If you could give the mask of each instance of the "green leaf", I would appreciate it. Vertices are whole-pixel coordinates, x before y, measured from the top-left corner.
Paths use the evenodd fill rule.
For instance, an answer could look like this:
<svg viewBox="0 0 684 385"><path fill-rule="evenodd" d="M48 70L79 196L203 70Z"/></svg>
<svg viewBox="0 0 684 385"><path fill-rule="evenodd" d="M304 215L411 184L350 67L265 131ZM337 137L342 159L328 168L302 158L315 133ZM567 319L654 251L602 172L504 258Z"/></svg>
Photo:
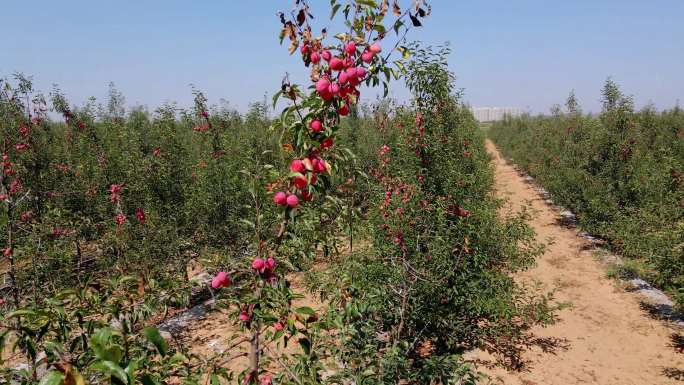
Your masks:
<svg viewBox="0 0 684 385"><path fill-rule="evenodd" d="M243 218L238 221L243 224L244 224L250 228L253 229L256 227L254 223L246 219Z"/></svg>
<svg viewBox="0 0 684 385"><path fill-rule="evenodd" d="M275 333L273 339L274 340L276 341L281 339L285 332L284 328L283 330L280 330Z"/></svg>
<svg viewBox="0 0 684 385"><path fill-rule="evenodd" d="M272 100L273 104L273 108L275 109L277 102L279 98L282 94L282 90L277 92L273 95Z"/></svg>
<svg viewBox="0 0 684 385"><path fill-rule="evenodd" d="M181 362L187 361L188 359L186 356L181 353L176 353L171 357L170 362L171 364L175 364Z"/></svg>
<svg viewBox="0 0 684 385"><path fill-rule="evenodd" d="M7 341L7 337L9 334L9 330L6 330L1 333L0 334L0 364L2 364L3 363L2 354L5 350L5 345Z"/></svg>
<svg viewBox="0 0 684 385"><path fill-rule="evenodd" d="M56 299L62 299L66 298L70 296L75 296L77 295L77 291L73 289L66 289L57 293L55 296Z"/></svg>
<svg viewBox="0 0 684 385"><path fill-rule="evenodd" d="M128 377L129 381L132 385L135 381L135 373L139 365L139 360L138 360L133 359L126 368L125 371Z"/></svg>
<svg viewBox="0 0 684 385"><path fill-rule="evenodd" d="M330 19L333 19L340 8L341 6L341 4L335 4L332 8L331 12Z"/></svg>
<svg viewBox="0 0 684 385"><path fill-rule="evenodd" d="M96 331L91 337L91 346L97 358L107 361L118 362L121 360L122 354L122 348L112 340L112 332L111 328L103 328Z"/></svg>
<svg viewBox="0 0 684 385"><path fill-rule="evenodd" d="M404 63L400 61L395 61L394 63L397 67L399 69L400 73L404 74L407 72Z"/></svg>
<svg viewBox="0 0 684 385"><path fill-rule="evenodd" d="M378 8L378 7L377 3L373 0L356 0L357 5L358 4L376 8Z"/></svg>
<svg viewBox="0 0 684 385"><path fill-rule="evenodd" d="M315 313L315 311L310 307L300 307L294 310L297 313L308 315L314 315Z"/></svg>
<svg viewBox="0 0 684 385"><path fill-rule="evenodd" d="M311 342L306 338L300 338L298 341L300 345L305 353L305 354L309 355L311 350Z"/></svg>
<svg viewBox="0 0 684 385"><path fill-rule="evenodd" d="M407 47L401 46L396 49L402 53L403 60L404 59L409 59L411 55L411 51Z"/></svg>
<svg viewBox="0 0 684 385"><path fill-rule="evenodd" d="M141 376L140 381L143 385L160 385L160 383L155 379L148 374L144 374L146 375Z"/></svg>
<svg viewBox="0 0 684 385"><path fill-rule="evenodd" d="M405 25L404 24L401 20L396 20L398 21L394 23L393 28L393 29L398 36L399 34L400 28Z"/></svg>
<svg viewBox="0 0 684 385"><path fill-rule="evenodd" d="M145 327L142 332L145 337L156 347L161 356L165 356L167 352L167 347L166 342L160 334L158 329L153 327Z"/></svg>
<svg viewBox="0 0 684 385"><path fill-rule="evenodd" d="M29 310L16 310L6 315L6 318L20 317L23 316L33 316L37 314L35 311Z"/></svg>
<svg viewBox="0 0 684 385"><path fill-rule="evenodd" d="M91 369L95 370L114 377L123 383L128 385L128 376L126 372L117 364L111 361L103 360L91 365Z"/></svg>
<svg viewBox="0 0 684 385"><path fill-rule="evenodd" d="M41 379L39 383L39 385L58 385L62 384L64 379L64 375L61 372L52 370L52 371L47 372Z"/></svg>
<svg viewBox="0 0 684 385"><path fill-rule="evenodd" d="M210 381L211 385L221 385L221 383L218 376L214 373L212 373L210 377L211 380Z"/></svg>

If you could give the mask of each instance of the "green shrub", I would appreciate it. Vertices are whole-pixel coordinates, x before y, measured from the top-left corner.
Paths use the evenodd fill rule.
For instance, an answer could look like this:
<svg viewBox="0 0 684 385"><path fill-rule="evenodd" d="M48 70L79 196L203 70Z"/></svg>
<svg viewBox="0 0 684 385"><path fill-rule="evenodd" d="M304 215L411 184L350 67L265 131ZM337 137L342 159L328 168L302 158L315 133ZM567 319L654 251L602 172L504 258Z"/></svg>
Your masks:
<svg viewBox="0 0 684 385"><path fill-rule="evenodd" d="M534 235L521 216L501 219L496 212L500 203L492 195L493 172L484 145L484 139L469 111L452 92L452 78L443 61L448 51L417 50L417 56L409 67L408 86L416 92L416 98L431 103L402 108L382 119L387 123L370 130L368 142L376 146L374 162L367 170L370 177L367 234L372 240L372 247L337 260L329 271L335 272L329 279L341 288L337 298L343 306L339 359L345 363L345 375L365 383L382 384L405 380L411 383L474 383L479 376L459 357L466 349L481 348L495 352L511 366L517 366L526 331L532 324L552 322L548 297L536 297L515 283L509 274L531 265L541 249L534 241Z"/></svg>
<svg viewBox="0 0 684 385"><path fill-rule="evenodd" d="M606 239L616 251L643 264L641 271L647 272L646 278L673 294L680 307L684 305L681 300L684 281L684 259L682 253L684 206L684 141L682 137L684 126L684 112L679 108L658 112L651 105L635 112L631 98L623 95L613 81L607 80L603 90L603 111L598 116L584 115L579 111L573 95L569 98L565 115L559 112L552 116L510 118L492 125L490 134L505 155L536 178L543 186L553 194L556 201L576 212L584 229Z"/></svg>

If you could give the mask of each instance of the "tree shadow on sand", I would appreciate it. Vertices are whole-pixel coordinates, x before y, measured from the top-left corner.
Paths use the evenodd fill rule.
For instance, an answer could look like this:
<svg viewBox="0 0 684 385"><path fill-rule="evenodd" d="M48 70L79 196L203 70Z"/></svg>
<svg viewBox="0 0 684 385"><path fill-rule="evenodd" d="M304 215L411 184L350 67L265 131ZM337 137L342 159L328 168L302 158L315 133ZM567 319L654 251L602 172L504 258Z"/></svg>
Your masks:
<svg viewBox="0 0 684 385"><path fill-rule="evenodd" d="M501 367L509 371L526 372L531 371L531 360L522 357L526 351L537 349L546 354L551 354L555 355L559 352L567 351L570 346L569 340L565 338L549 337L538 337L531 334L527 334L523 337L514 341L499 341L495 344L488 346L484 349L495 358L491 360L483 359L478 359L471 361L475 364L489 368Z"/></svg>
<svg viewBox="0 0 684 385"><path fill-rule="evenodd" d="M684 353L684 335L677 333L672 333L670 337L671 342L670 345L676 352L681 354Z"/></svg>
<svg viewBox="0 0 684 385"><path fill-rule="evenodd" d="M643 301L641 301L639 306L641 310L645 312L648 316L654 319L665 321L676 322L684 322L684 316L676 310L672 304L664 303L654 303Z"/></svg>
<svg viewBox="0 0 684 385"><path fill-rule="evenodd" d="M672 379L679 381L684 381L684 370L676 368L671 368L667 367L669 368L664 368L661 373L665 376Z"/></svg>

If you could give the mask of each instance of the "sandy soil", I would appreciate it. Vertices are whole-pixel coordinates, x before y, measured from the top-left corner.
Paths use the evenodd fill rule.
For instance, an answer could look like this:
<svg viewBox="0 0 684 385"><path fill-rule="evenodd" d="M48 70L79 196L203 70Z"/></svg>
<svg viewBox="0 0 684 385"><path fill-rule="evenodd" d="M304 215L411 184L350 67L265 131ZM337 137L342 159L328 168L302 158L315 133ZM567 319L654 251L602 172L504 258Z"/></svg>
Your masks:
<svg viewBox="0 0 684 385"><path fill-rule="evenodd" d="M544 255L539 258L537 266L515 277L526 282L537 282L546 290L556 289L555 300L572 304L558 313L559 321L552 326L532 330L537 337L553 339L558 342L552 352L545 352L539 347L532 348L522 354L527 363L523 371L509 372L501 368L477 367L495 379L494 383L533 385L611 384L620 385L634 384L647 385L684 383L684 356L681 352L682 332L663 321L652 318L642 305L643 298L635 293L625 291L614 281L606 277L606 266L596 258L588 241L578 236L577 231L558 225L559 214L544 202L535 189L520 176L513 167L507 164L491 141L487 141L487 148L493 157L496 173L496 194L508 200L508 209L516 210L528 202L537 213L531 223L541 242L553 241ZM476 352L471 358L490 360L486 353Z"/></svg>

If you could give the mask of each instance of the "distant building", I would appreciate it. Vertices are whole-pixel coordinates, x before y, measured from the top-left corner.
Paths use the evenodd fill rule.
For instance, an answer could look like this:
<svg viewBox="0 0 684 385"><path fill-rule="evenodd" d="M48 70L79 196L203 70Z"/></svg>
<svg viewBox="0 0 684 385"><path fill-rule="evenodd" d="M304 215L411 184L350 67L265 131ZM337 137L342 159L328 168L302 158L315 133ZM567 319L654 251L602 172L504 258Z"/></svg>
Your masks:
<svg viewBox="0 0 684 385"><path fill-rule="evenodd" d="M509 115L514 117L522 115L523 111L521 108L511 107L471 107L471 110L476 120L480 122L489 122L503 120L504 116Z"/></svg>

